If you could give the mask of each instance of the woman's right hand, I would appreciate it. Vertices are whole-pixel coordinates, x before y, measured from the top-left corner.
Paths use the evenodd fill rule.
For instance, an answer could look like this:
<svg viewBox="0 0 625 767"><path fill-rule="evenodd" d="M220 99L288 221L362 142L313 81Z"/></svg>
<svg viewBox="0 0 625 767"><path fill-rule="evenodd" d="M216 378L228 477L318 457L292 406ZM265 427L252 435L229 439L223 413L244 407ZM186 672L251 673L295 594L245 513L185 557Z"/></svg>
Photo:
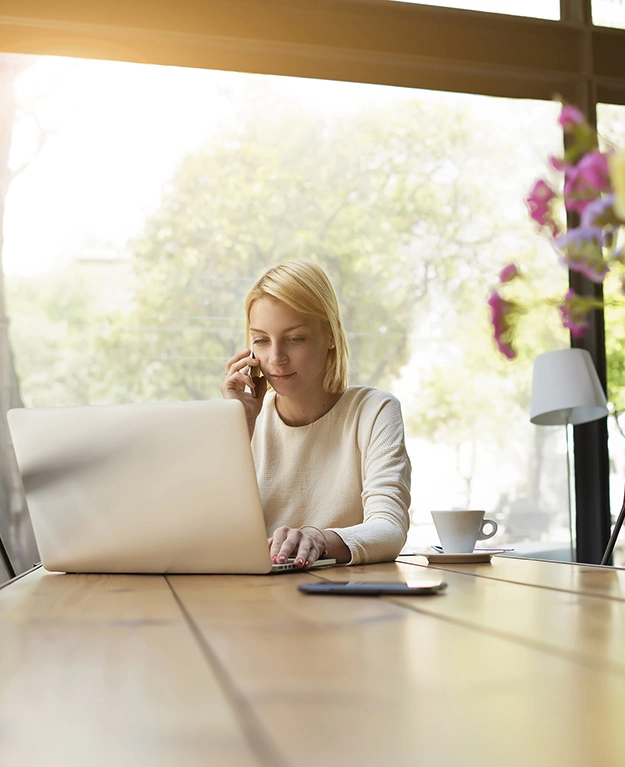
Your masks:
<svg viewBox="0 0 625 767"><path fill-rule="evenodd" d="M267 390L267 382L264 377L252 378L248 372L249 366L260 366L259 360L252 356L249 349L233 356L224 366L225 377L220 387L221 392L224 399L238 399L244 405L251 439L253 433L255 422L262 407L263 400ZM246 391L246 387L253 388L255 397L250 391Z"/></svg>

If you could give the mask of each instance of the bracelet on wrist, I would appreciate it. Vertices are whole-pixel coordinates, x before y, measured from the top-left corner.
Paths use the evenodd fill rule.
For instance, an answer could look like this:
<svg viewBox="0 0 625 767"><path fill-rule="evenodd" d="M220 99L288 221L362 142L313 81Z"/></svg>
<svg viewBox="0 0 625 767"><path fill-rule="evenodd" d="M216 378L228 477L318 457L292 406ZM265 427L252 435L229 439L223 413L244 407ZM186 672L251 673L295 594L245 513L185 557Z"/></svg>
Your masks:
<svg viewBox="0 0 625 767"><path fill-rule="evenodd" d="M328 554L327 539L324 532L320 529L314 526L310 525L304 525L299 528L300 531L303 531L307 529L312 529L318 532L322 537L324 541L324 548L319 557L319 559L323 559L328 558Z"/></svg>

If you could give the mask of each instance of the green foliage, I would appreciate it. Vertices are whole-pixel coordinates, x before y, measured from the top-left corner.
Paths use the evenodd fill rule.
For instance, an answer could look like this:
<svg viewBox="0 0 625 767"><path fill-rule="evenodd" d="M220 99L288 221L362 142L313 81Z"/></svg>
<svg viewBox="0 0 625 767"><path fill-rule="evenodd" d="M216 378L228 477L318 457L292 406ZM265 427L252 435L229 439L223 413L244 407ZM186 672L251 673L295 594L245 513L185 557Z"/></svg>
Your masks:
<svg viewBox="0 0 625 767"><path fill-rule="evenodd" d="M613 282L609 283L605 281L604 287L607 306L605 312L605 327L608 399L614 406L615 410L619 413L625 411L625 307L622 295L618 295L618 289Z"/></svg>
<svg viewBox="0 0 625 767"><path fill-rule="evenodd" d="M475 306L456 326L453 338L441 338L428 351L427 358L436 360L435 364L428 364L420 373L416 391L414 407L408 409L407 425L408 431L425 439L455 443L480 441L486 438L491 446L506 447L508 433L500 426L528 418L533 358L544 349L554 348L558 341L564 346L564 332L554 317L542 316L543 323L536 315L528 319L529 324L524 330L518 358L513 363L494 353L487 316Z"/></svg>
<svg viewBox="0 0 625 767"><path fill-rule="evenodd" d="M6 277L8 313L11 318L10 333L25 405L34 406L84 404L108 400L115 396L105 375L106 363L99 347L101 333L110 320L110 309L106 299L106 281L112 280L110 269L106 266L104 275L84 265L76 265L58 272L30 277Z"/></svg>
<svg viewBox="0 0 625 767"><path fill-rule="evenodd" d="M243 301L249 287L266 268L285 259L305 257L319 260L328 270L339 295L350 342L352 381L388 388L409 356L409 338L418 316L424 316L431 283L445 283L447 294L459 294L480 275L485 264L475 258L476 242L466 225L468 216L477 227L476 201L480 198L479 183L458 182L460 164L472 161L470 119L441 107L405 100L384 109L372 109L341 121L321 120L316 114L276 107L268 120L266 105L247 104L246 118L184 159L163 196L162 204L133 245L136 291L133 311L111 327L103 340L115 377L127 381L129 398L197 398L218 396L224 361L244 346ZM450 127L448 132L440 132L441 121Z"/></svg>

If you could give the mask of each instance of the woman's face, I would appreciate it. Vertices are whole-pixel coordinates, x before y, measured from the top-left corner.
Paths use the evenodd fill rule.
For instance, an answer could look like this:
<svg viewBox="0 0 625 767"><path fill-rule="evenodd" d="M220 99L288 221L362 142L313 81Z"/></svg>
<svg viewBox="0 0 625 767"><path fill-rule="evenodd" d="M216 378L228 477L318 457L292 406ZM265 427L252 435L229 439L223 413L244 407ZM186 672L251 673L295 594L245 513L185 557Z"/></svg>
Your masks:
<svg viewBox="0 0 625 767"><path fill-rule="evenodd" d="M295 397L315 391L323 391L323 381L325 374L327 354L331 343L330 333L324 330L320 321L302 315L283 302L269 298L261 298L254 302L250 311L250 331L251 347L256 357L260 360L262 372L279 395L286 397Z"/></svg>

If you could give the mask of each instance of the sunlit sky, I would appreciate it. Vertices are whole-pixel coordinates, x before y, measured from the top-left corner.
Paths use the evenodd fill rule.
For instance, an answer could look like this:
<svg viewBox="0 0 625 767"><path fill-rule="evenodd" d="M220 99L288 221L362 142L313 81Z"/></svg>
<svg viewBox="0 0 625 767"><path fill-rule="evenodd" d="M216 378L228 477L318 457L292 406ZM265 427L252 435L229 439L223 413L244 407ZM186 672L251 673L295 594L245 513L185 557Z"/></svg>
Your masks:
<svg viewBox="0 0 625 767"><path fill-rule="evenodd" d="M24 102L35 97L37 117L43 126L54 130L41 154L12 183L7 200L4 258L6 274L28 274L52 268L86 253L86 243L109 244L110 255L123 251L127 239L140 231L146 216L158 205L163 186L172 175L183 154L203 143L221 124L231 108L222 90L247 75L180 68L46 57L38 60L18 81L18 99ZM416 93L412 90L362 84L274 77L274 84L292 101L316 105L325 113L347 112L360 106ZM23 118L15 128L11 164L14 169L29 157L37 136L34 120ZM422 98L448 100L471 97L420 91Z"/></svg>
<svg viewBox="0 0 625 767"><path fill-rule="evenodd" d="M560 19L560 0L394 0L398 2L413 2L418 4L480 11L549 19Z"/></svg>
<svg viewBox="0 0 625 767"><path fill-rule="evenodd" d="M182 156L205 141L222 122L230 107L220 90L246 75L182 68L43 57L21 76L17 87L20 102L36 97L36 115L43 126L54 130L43 151L11 185L7 201L4 262L6 272L28 274L55 266L64 259L70 260L88 241L109 242L114 248L123 249L126 239L140 230L146 215L157 206L164 183L170 178ZM368 85L274 77L275 81L288 98L318 105L326 112L351 110L364 101L370 102L392 97L400 90ZM26 118L16 126L10 165L15 169L29 156L37 137L35 122Z"/></svg>
<svg viewBox="0 0 625 767"><path fill-rule="evenodd" d="M45 96L37 101L37 113L43 126L55 129L42 152L11 186L7 206L5 264L6 272L32 272L51 265L86 239L107 240L122 248L125 238L139 229L146 213L157 203L164 179L170 176L183 151L200 143L214 128L218 101L207 90L205 71L96 61L73 61L45 57L20 77L19 96L22 101L43 89ZM26 118L16 127L11 164L16 168L30 153L36 134L34 123Z"/></svg>
<svg viewBox="0 0 625 767"><path fill-rule="evenodd" d="M560 19L560 0L394 0L398 2L412 2L418 4L462 9L539 18L553 20ZM592 8L593 22L599 25L612 26L621 28L625 26L625 9L624 0L592 0L591 4Z"/></svg>

